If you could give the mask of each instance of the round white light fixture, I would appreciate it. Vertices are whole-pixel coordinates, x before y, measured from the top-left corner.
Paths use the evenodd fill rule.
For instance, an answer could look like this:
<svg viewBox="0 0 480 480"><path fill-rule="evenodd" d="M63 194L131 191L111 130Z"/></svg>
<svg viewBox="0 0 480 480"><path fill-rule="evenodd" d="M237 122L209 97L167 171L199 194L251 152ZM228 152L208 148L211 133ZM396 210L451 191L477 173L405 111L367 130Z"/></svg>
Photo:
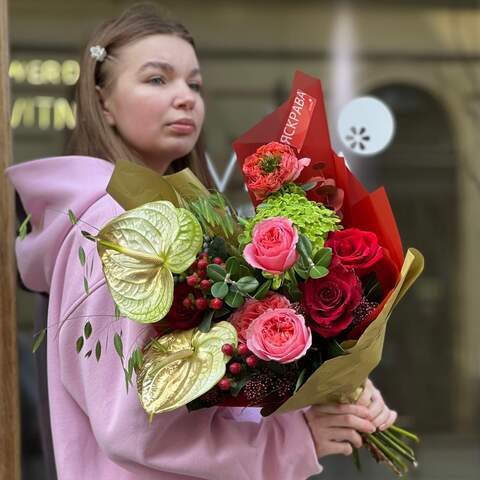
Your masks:
<svg viewBox="0 0 480 480"><path fill-rule="evenodd" d="M368 96L363 96L355 99L348 103L341 111L338 121L338 133L343 144L350 150L359 155L369 156L377 154L386 148L392 140L395 129L395 124L393 114L385 103L374 97Z"/></svg>

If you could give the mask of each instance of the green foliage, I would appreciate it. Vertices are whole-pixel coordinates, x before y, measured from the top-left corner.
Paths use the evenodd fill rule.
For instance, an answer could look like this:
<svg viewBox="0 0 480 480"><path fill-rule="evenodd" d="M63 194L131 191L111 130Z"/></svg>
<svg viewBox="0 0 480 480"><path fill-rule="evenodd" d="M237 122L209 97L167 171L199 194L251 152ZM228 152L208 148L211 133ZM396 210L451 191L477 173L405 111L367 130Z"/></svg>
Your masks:
<svg viewBox="0 0 480 480"><path fill-rule="evenodd" d="M227 273L225 269L219 265L214 264L210 264L207 268L207 275L209 278L215 282L220 282L224 281L225 277L226 277Z"/></svg>
<svg viewBox="0 0 480 480"><path fill-rule="evenodd" d="M86 295L89 295L90 292L89 291L88 281L86 277L84 277L83 280L84 292L85 290Z"/></svg>
<svg viewBox="0 0 480 480"><path fill-rule="evenodd" d="M77 338L76 345L76 350L78 354L81 350L84 344L84 340L83 336L81 336Z"/></svg>
<svg viewBox="0 0 480 480"><path fill-rule="evenodd" d="M88 321L87 321L84 327L84 335L87 340L91 335L92 331L92 327L90 322Z"/></svg>
<svg viewBox="0 0 480 480"><path fill-rule="evenodd" d="M86 257L84 249L80 246L79 249L79 253L78 251L80 263L83 267L85 265Z"/></svg>
<svg viewBox="0 0 480 480"><path fill-rule="evenodd" d="M219 281L219 282L214 283L211 288L211 293L214 297L223 299L228 293L229 289L228 290L228 285L223 281L224 282Z"/></svg>
<svg viewBox="0 0 480 480"><path fill-rule="evenodd" d="M19 227L19 231L18 235L20 240L22 240L26 237L27 233L27 229L28 223L29 223L31 218L31 214L28 214L24 221L23 221Z"/></svg>
<svg viewBox="0 0 480 480"><path fill-rule="evenodd" d="M73 225L76 225L78 223L78 219L75 214L74 214L72 210L69 209L68 211L68 215L70 220Z"/></svg>
<svg viewBox="0 0 480 480"><path fill-rule="evenodd" d="M121 337L118 333L115 333L114 338L114 346L117 353L121 360L122 362L123 360L123 343Z"/></svg>
<svg viewBox="0 0 480 480"><path fill-rule="evenodd" d="M261 284L254 296L254 298L258 300L262 300L266 296L270 289L272 284L272 280L267 280L267 281Z"/></svg>
<svg viewBox="0 0 480 480"><path fill-rule="evenodd" d="M199 326L199 330L204 333L208 333L210 331L211 327L212 320L215 312L212 310L208 310L205 314Z"/></svg>
<svg viewBox="0 0 480 480"><path fill-rule="evenodd" d="M45 337L46 331L47 329L45 328L41 330L34 336L34 341L32 347L32 353L35 353L41 345Z"/></svg>
<svg viewBox="0 0 480 480"><path fill-rule="evenodd" d="M95 348L95 354L97 362L100 360L101 356L102 349L101 344L99 340L97 340Z"/></svg>
<svg viewBox="0 0 480 480"><path fill-rule="evenodd" d="M187 207L196 217L201 224L204 232L213 237L219 234L230 240L234 240L236 230L238 226L238 222L236 212L223 195L217 191L206 197L202 197L190 203Z"/></svg>
<svg viewBox="0 0 480 480"><path fill-rule="evenodd" d="M208 252L211 257L219 257L223 259L229 258L230 254L227 243L224 238L217 236L208 242Z"/></svg>
<svg viewBox="0 0 480 480"><path fill-rule="evenodd" d="M329 274L329 270L323 266L319 266L315 265L316 266L312 267L309 273L310 278L317 279L322 278Z"/></svg>
<svg viewBox="0 0 480 480"><path fill-rule="evenodd" d="M237 288L243 293L250 293L256 290L259 285L259 283L257 279L251 276L246 276L241 278L236 282L236 284Z"/></svg>
<svg viewBox="0 0 480 480"><path fill-rule="evenodd" d="M227 295L225 298L225 303L232 308L238 308L243 305L245 301L244 297L241 293L240 291L236 290L231 290Z"/></svg>

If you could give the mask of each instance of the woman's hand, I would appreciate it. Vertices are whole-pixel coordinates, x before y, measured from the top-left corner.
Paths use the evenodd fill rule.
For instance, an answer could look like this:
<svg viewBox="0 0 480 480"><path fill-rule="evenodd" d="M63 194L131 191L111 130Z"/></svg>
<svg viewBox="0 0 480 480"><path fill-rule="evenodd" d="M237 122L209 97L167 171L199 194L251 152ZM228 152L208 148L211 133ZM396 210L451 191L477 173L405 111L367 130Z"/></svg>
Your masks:
<svg viewBox="0 0 480 480"><path fill-rule="evenodd" d="M387 407L379 390L375 388L371 380L367 379L363 391L355 405L367 407L370 415L371 420L378 430L382 431L393 425L397 418L397 413Z"/></svg>
<svg viewBox="0 0 480 480"><path fill-rule="evenodd" d="M353 451L352 445L359 449L362 445L362 440L361 435L357 432L373 433L377 427L370 421L370 416L369 409L363 405L345 404L332 404L330 405L314 406L305 412L305 417L310 428L313 438L318 458L333 454L339 454L350 455Z"/></svg>

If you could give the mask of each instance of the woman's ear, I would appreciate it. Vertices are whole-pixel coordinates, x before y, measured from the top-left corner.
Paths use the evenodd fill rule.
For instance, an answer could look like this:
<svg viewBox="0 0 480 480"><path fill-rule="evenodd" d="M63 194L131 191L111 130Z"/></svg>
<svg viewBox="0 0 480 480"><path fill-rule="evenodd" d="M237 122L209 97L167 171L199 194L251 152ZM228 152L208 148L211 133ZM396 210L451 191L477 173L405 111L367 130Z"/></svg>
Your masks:
<svg viewBox="0 0 480 480"><path fill-rule="evenodd" d="M110 126L115 126L115 119L111 112L109 108L109 103L105 96L104 92L101 87L97 86L96 85L95 89L100 102L102 112L104 115L105 119Z"/></svg>

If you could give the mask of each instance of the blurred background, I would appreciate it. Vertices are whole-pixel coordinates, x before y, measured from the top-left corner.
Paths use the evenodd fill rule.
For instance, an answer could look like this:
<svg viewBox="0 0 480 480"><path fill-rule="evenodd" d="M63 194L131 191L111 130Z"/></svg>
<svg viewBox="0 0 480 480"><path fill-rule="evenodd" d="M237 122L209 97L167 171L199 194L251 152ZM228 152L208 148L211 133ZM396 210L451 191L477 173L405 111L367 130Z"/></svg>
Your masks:
<svg viewBox="0 0 480 480"><path fill-rule="evenodd" d="M323 80L331 136L336 152L342 152L352 170L371 189L385 185L406 247L413 246L422 251L426 259L426 271L391 318L382 362L372 377L392 408L400 413L399 423L420 433L423 442L418 447L420 466L409 478L427 480L472 480L480 478L480 297L478 293L480 274L480 162L477 155L480 144L480 1L388 0L379 1L249 0L166 0L159 3L188 27L196 39L204 79L207 110L206 135L212 172L218 185L241 211L248 211L248 199L231 148L232 141L287 99L294 72L299 69ZM101 21L118 13L132 2L109 0L70 2L56 0L12 0L10 4L11 62L9 72L12 89L11 125L14 133L14 162L44 157L60 155L75 121L73 90L79 74L78 55L91 30ZM34 360L30 351L33 328L32 299L26 292L18 290L19 357L21 362L23 473L25 479L46 479L37 422ZM347 457L325 459L322 479L388 479L393 475L365 457L363 474L357 474Z"/></svg>

